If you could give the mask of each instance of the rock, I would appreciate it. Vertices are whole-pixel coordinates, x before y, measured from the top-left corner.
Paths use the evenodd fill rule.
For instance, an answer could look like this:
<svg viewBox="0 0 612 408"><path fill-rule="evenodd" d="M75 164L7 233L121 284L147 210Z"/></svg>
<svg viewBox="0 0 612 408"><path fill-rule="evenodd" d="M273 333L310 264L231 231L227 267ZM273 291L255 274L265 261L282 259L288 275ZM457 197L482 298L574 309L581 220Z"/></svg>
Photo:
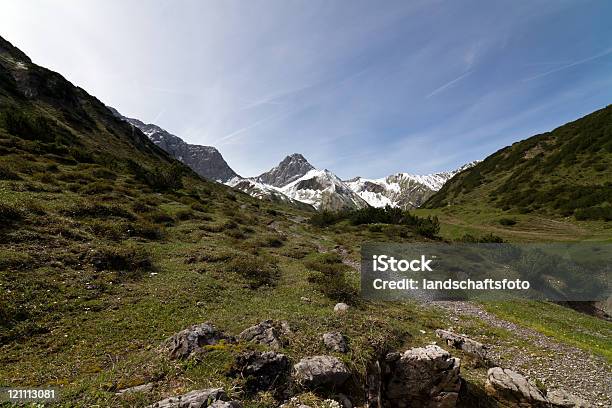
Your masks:
<svg viewBox="0 0 612 408"><path fill-rule="evenodd" d="M346 381L350 377L350 373L346 365L337 358L332 356L318 356L306 357L294 366L294 377L298 383L307 387L315 387L321 385L335 386L340 385Z"/></svg>
<svg viewBox="0 0 612 408"><path fill-rule="evenodd" d="M154 385L154 383L149 383L141 385L140 385L120 390L115 394L120 395L135 393L140 392L149 392L153 389Z"/></svg>
<svg viewBox="0 0 612 408"><path fill-rule="evenodd" d="M238 355L229 373L230 376L246 378L246 388L248 392L255 393L259 391L278 390L285 388L291 366L289 360L285 355L272 351L266 352L250 351Z"/></svg>
<svg viewBox="0 0 612 408"><path fill-rule="evenodd" d="M525 407L547 407L548 403L543 394L523 376L509 369L504 369L500 367L494 367L488 370L485 386L486 392L498 401L507 403L512 406Z"/></svg>
<svg viewBox="0 0 612 408"><path fill-rule="evenodd" d="M341 333L337 332L330 332L323 334L323 341L326 347L331 350L342 353L346 353L348 350L346 339Z"/></svg>
<svg viewBox="0 0 612 408"><path fill-rule="evenodd" d="M348 311L349 307L347 304L343 303L337 303L334 308L334 312L340 314L346 313Z"/></svg>
<svg viewBox="0 0 612 408"><path fill-rule="evenodd" d="M188 357L194 352L201 351L204 346L217 344L222 341L233 341L233 339L215 328L211 323L202 323L204 324L194 325L179 332L166 341L165 346L168 349L170 358L175 359L183 359Z"/></svg>
<svg viewBox="0 0 612 408"><path fill-rule="evenodd" d="M334 398L342 407L343 408L353 408L353 405L350 399L345 395L340 393L341 394L337 394Z"/></svg>
<svg viewBox="0 0 612 408"><path fill-rule="evenodd" d="M465 336L453 333L454 332L439 329L435 331L436 335L437 336L446 341L447 345L459 349L483 362L488 362L487 350L486 346Z"/></svg>
<svg viewBox="0 0 612 408"><path fill-rule="evenodd" d="M592 406L589 403L561 389L557 389L548 392L546 396L548 400L553 407L566 408L588 408Z"/></svg>
<svg viewBox="0 0 612 408"><path fill-rule="evenodd" d="M235 401L215 401L210 406L209 404L207 408L241 408L242 406L241 402Z"/></svg>
<svg viewBox="0 0 612 408"><path fill-rule="evenodd" d="M210 389L195 390L179 396L167 398L147 407L148 408L204 408L213 407L218 408L224 407L232 408L241 406L239 405L213 405L214 403L227 401L227 396L224 390L220 388L212 388Z"/></svg>
<svg viewBox="0 0 612 408"><path fill-rule="evenodd" d="M387 358L383 374L382 397L383 406L398 408L409 407L442 408L450 408L456 405L461 384L460 374L460 360L452 357L448 352L435 345L430 345L422 348L413 348L403 353L399 359Z"/></svg>
<svg viewBox="0 0 612 408"><path fill-rule="evenodd" d="M285 343L281 337L291 331L287 322L276 323L271 320L267 320L248 328L241 332L238 337L242 340L256 343L268 346L276 350L280 349Z"/></svg>

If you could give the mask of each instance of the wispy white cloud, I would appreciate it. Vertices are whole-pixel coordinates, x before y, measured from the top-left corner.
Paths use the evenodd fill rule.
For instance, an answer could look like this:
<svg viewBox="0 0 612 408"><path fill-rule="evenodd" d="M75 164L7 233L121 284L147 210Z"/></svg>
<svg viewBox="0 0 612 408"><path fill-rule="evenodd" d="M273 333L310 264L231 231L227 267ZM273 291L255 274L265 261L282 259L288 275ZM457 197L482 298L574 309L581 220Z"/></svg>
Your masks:
<svg viewBox="0 0 612 408"><path fill-rule="evenodd" d="M444 91L455 84L463 79L472 73L472 71L467 71L458 77L442 85L431 92L426 96L426 98L430 98Z"/></svg>
<svg viewBox="0 0 612 408"><path fill-rule="evenodd" d="M567 69L589 62L606 56L612 54L612 46L602 52L586 58L569 63L557 68L550 70L544 72L528 78L527 78L522 81L526 82L541 78L563 70Z"/></svg>

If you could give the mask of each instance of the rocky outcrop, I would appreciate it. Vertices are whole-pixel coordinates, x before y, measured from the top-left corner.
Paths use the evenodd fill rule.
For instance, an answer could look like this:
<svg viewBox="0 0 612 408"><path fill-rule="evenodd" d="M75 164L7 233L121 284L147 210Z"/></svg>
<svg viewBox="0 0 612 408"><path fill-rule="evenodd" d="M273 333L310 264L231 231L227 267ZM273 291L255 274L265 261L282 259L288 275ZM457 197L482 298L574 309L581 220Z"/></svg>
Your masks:
<svg viewBox="0 0 612 408"><path fill-rule="evenodd" d="M350 377L350 373L346 365L337 358L332 356L318 356L306 357L294 366L294 378L297 383L308 388L311 388L323 385L332 387L341 385Z"/></svg>
<svg viewBox="0 0 612 408"><path fill-rule="evenodd" d="M333 351L341 353L345 353L348 351L348 347L346 339L340 332L330 332L323 334L322 338L324 343L327 348Z"/></svg>
<svg viewBox="0 0 612 408"><path fill-rule="evenodd" d="M450 408L456 405L461 384L460 373L460 360L452 357L448 352L435 345L431 345L421 348L415 348L408 350L402 354L398 353L391 353L387 355L382 374L382 383L380 400L383 407L396 408L412 407L437 408Z"/></svg>
<svg viewBox="0 0 612 408"><path fill-rule="evenodd" d="M502 404L507 404L514 407L548 407L549 405L546 398L534 385L530 384L526 378L520 374L512 370L499 367L494 367L488 370L485 388L487 393Z"/></svg>
<svg viewBox="0 0 612 408"><path fill-rule="evenodd" d="M246 379L246 388L249 393L253 393L272 390L279 391L286 388L291 367L289 360L285 355L272 351L266 352L250 351L238 355L230 371L230 376L239 377Z"/></svg>
<svg viewBox="0 0 612 408"><path fill-rule="evenodd" d="M243 341L252 342L268 346L276 350L280 349L286 342L283 337L290 332L290 328L286 322L280 322L276 323L271 320L267 320L248 328L239 334L238 338Z"/></svg>
<svg viewBox="0 0 612 408"><path fill-rule="evenodd" d="M241 404L236 401L229 401L227 395L223 389L219 388L213 388L209 389L195 390L185 394L173 397L167 398L147 407L148 408L240 408Z"/></svg>
<svg viewBox="0 0 612 408"><path fill-rule="evenodd" d="M167 351L170 359L183 359L189 357L192 353L202 351L202 348L209 345L215 345L222 341L234 341L231 337L218 330L211 323L203 323L198 325L194 325L177 333L165 342L164 347Z"/></svg>
<svg viewBox="0 0 612 408"><path fill-rule="evenodd" d="M477 359L478 360L483 363L488 362L487 347L481 343L471 339L466 336L457 334L450 331L439 329L435 331L436 336L444 340L448 346L461 350Z"/></svg>
<svg viewBox="0 0 612 408"><path fill-rule="evenodd" d="M546 397L552 406L556 408L590 408L591 406L589 403L576 396L573 395L561 389L548 391Z"/></svg>

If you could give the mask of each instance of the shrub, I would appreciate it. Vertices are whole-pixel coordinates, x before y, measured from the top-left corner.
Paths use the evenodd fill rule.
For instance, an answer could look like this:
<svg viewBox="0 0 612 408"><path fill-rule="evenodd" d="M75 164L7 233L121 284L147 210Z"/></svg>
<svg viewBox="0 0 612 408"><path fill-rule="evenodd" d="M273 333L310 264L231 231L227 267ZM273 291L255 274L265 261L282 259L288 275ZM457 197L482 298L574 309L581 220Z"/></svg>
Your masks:
<svg viewBox="0 0 612 408"><path fill-rule="evenodd" d="M612 221L612 206L595 206L592 207L577 209L574 214L576 220L595 220Z"/></svg>
<svg viewBox="0 0 612 408"><path fill-rule="evenodd" d="M174 164L152 170L150 170L144 167L132 160L128 160L127 163L128 170L133 174L136 179L148 185L153 189L158 191L177 190L183 187L182 178L186 170L186 168L179 164Z"/></svg>
<svg viewBox="0 0 612 408"><path fill-rule="evenodd" d="M335 301L340 301L349 303L354 302L357 297L357 289L347 280L346 273L351 268L341 262L341 258L336 254L321 254L305 261L304 264L307 268L315 270L308 277L308 281L313 284L322 293L329 298Z"/></svg>
<svg viewBox="0 0 612 408"><path fill-rule="evenodd" d="M225 234L226 235L235 239L244 239L246 238L244 234L240 229L236 228L231 228L233 229L229 229L224 232Z"/></svg>
<svg viewBox="0 0 612 408"><path fill-rule="evenodd" d="M207 212L208 210L209 209L200 203L196 202L190 205L190 208L195 211L202 212Z"/></svg>
<svg viewBox="0 0 612 408"><path fill-rule="evenodd" d="M91 173L94 178L101 179L109 180L113 181L117 178L117 174L109 170L102 168L95 168Z"/></svg>
<svg viewBox="0 0 612 408"><path fill-rule="evenodd" d="M101 271L105 270L118 272L120 278L134 278L138 277L143 273L154 269L153 263L148 252L140 247L132 246L110 246L100 248L92 253L90 260L92 264L97 271Z"/></svg>
<svg viewBox="0 0 612 408"><path fill-rule="evenodd" d="M21 180L21 177L10 169L6 167L2 166L0 166L0 180Z"/></svg>
<svg viewBox="0 0 612 408"><path fill-rule="evenodd" d="M184 209L176 212L176 214L175 214L177 219L183 221L193 218L194 213L190 210Z"/></svg>
<svg viewBox="0 0 612 408"><path fill-rule="evenodd" d="M510 218L502 218L498 220L499 224L500 224L504 226L512 226L516 224L518 222L514 219Z"/></svg>
<svg viewBox="0 0 612 408"><path fill-rule="evenodd" d="M127 231L130 237L138 237L147 239L152 240L161 240L164 236L164 232L163 228L157 225L145 220L141 220L135 223L129 224Z"/></svg>
<svg viewBox="0 0 612 408"><path fill-rule="evenodd" d="M430 238L434 238L438 233L440 229L439 219L436 216L432 217L428 216L427 218L417 218L416 233L422 236Z"/></svg>
<svg viewBox="0 0 612 408"><path fill-rule="evenodd" d="M116 204L100 204L88 202L83 203L78 203L68 208L61 211L64 215L75 217L91 217L98 218L117 217L126 219L132 221L137 218L128 210Z"/></svg>
<svg viewBox="0 0 612 408"><path fill-rule="evenodd" d="M326 227L337 223L346 218L347 213L341 212L333 212L325 210L316 213L309 219L309 223L315 226L320 227Z"/></svg>
<svg viewBox="0 0 612 408"><path fill-rule="evenodd" d="M13 223L22 220L24 215L21 209L15 206L7 203L0 203L0 228L5 225Z"/></svg>
<svg viewBox="0 0 612 408"><path fill-rule="evenodd" d="M173 217L163 211L159 210L154 210L147 214L146 213L145 219L151 222L159 224L171 225L175 221Z"/></svg>
<svg viewBox="0 0 612 408"><path fill-rule="evenodd" d="M52 129L47 120L41 116L30 115L14 108L11 108L3 111L0 115L0 119L4 124L5 129L11 134L27 140L53 141L54 139Z"/></svg>
<svg viewBox="0 0 612 408"><path fill-rule="evenodd" d="M262 286L273 286L278 278L279 274L278 267L273 263L260 256L257 257L249 254L244 254L229 261L227 265L227 270L238 274L243 278L247 279L251 288L258 288Z"/></svg>
<svg viewBox="0 0 612 408"><path fill-rule="evenodd" d="M466 234L461 237L457 240L458 242L471 243L503 243L505 242L502 238L491 233L480 237L476 237L470 234Z"/></svg>
<svg viewBox="0 0 612 408"><path fill-rule="evenodd" d="M90 183L83 187L82 192L85 194L99 194L108 193L113 191L113 186L106 182L93 182L95 183Z"/></svg>

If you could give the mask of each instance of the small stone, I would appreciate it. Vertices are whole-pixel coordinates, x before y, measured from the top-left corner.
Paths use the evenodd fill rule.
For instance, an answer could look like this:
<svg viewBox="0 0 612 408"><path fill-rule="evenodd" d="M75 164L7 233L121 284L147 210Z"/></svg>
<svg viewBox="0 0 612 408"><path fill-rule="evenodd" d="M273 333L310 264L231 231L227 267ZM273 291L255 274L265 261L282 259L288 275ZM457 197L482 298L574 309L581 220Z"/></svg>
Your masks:
<svg viewBox="0 0 612 408"><path fill-rule="evenodd" d="M230 370L229 375L235 377L245 378L247 391L251 393L255 393L259 391L280 390L287 384L287 380L291 366L289 360L285 355L272 351L267 352L249 351L241 354L237 356L232 368Z"/></svg>
<svg viewBox="0 0 612 408"><path fill-rule="evenodd" d="M323 334L323 341L326 347L331 350L342 353L346 353L348 350L346 339L341 333L337 332L330 332Z"/></svg>
<svg viewBox="0 0 612 408"><path fill-rule="evenodd" d="M149 383L141 385L140 385L120 390L115 394L120 395L135 393L142 392L149 392L153 389L154 385L154 383Z"/></svg>
<svg viewBox="0 0 612 408"><path fill-rule="evenodd" d="M212 388L210 389L195 390L182 395L167 398L148 406L147 408L185 408L208 407L213 403L217 401L227 401L227 396L224 390L220 388ZM239 407L239 405L219 406L218 404L215 408L232 408Z"/></svg>
<svg viewBox="0 0 612 408"><path fill-rule="evenodd" d="M519 406L524 405L535 407L548 407L548 402L539 390L534 385L530 384L526 378L520 374L512 370L499 367L494 367L488 370L485 386L486 392L498 401Z"/></svg>
<svg viewBox="0 0 612 408"><path fill-rule="evenodd" d="M328 356L323 355L319 356L306 357L294 366L294 375L296 382L307 387L316 387L322 385L334 386L341 385L350 377L350 373L346 365L337 358L333 356Z"/></svg>
<svg viewBox="0 0 612 408"><path fill-rule="evenodd" d="M222 341L233 341L233 339L215 328L211 323L202 323L204 324L194 325L179 332L166 341L164 346L168 350L170 358L175 359L185 359L195 352L202 351L203 346L211 345L215 345Z"/></svg>
<svg viewBox="0 0 612 408"><path fill-rule="evenodd" d="M337 303L334 308L334 312L339 314L343 314L347 312L349 308L349 306L345 303Z"/></svg>
<svg viewBox="0 0 612 408"><path fill-rule="evenodd" d="M252 342L268 346L276 350L280 349L284 345L284 341L282 339L283 334L290 332L290 329L287 322L281 322L280 324L276 324L271 320L267 320L248 328L239 334L238 338L245 341Z"/></svg>

